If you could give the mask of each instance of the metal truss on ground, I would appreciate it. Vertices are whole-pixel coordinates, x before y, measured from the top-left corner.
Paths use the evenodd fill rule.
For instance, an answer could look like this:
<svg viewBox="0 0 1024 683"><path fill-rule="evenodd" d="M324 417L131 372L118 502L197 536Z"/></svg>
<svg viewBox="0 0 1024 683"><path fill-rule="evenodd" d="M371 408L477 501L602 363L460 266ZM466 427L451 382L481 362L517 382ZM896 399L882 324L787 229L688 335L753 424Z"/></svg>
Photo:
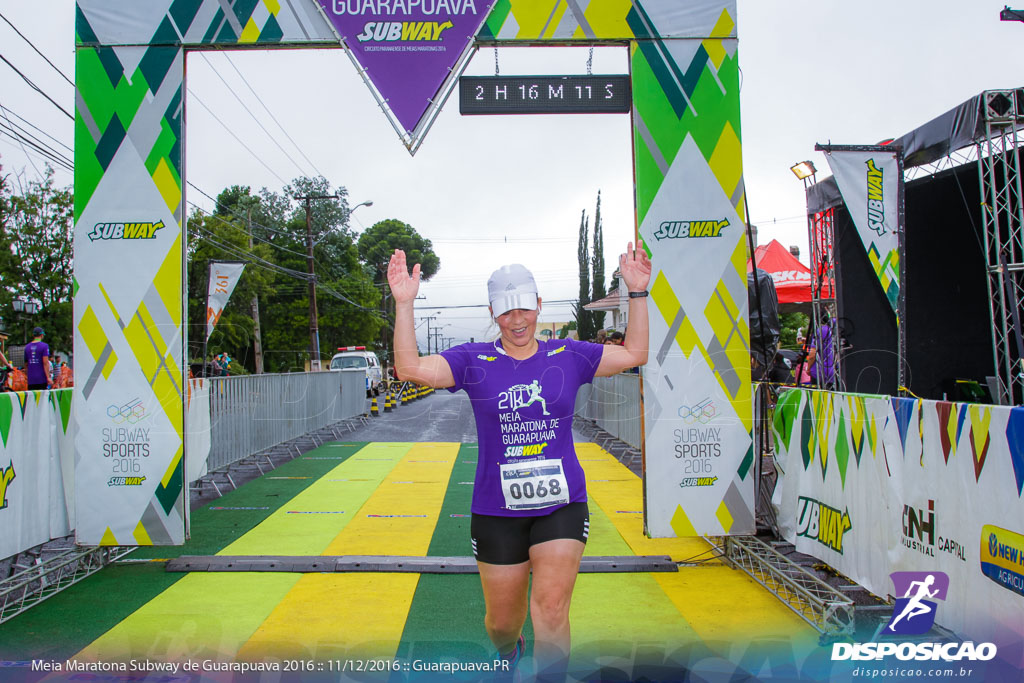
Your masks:
<svg viewBox="0 0 1024 683"><path fill-rule="evenodd" d="M853 636L855 627L855 610L853 601L832 587L754 536L729 536L710 540L724 550L724 557L729 564L743 571L786 604L810 625L821 633L828 636Z"/></svg>
<svg viewBox="0 0 1024 683"><path fill-rule="evenodd" d="M0 624L8 620L94 573L121 557L131 552L134 548L109 546L105 547L74 547L44 561L36 560L38 564L32 563L0 582Z"/></svg>

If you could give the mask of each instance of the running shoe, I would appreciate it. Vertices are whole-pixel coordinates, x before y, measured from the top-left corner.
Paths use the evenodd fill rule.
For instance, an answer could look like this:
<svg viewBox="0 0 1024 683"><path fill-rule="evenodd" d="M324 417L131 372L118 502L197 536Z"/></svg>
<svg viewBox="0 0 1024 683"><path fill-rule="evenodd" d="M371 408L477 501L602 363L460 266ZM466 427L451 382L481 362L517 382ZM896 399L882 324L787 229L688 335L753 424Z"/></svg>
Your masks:
<svg viewBox="0 0 1024 683"><path fill-rule="evenodd" d="M498 653L498 659L509 662L508 669L503 671L498 671L496 679L502 681L508 680L515 681L519 681L519 676L517 671L517 667L525 651L525 639L522 633L516 643L516 646L513 652L506 655Z"/></svg>

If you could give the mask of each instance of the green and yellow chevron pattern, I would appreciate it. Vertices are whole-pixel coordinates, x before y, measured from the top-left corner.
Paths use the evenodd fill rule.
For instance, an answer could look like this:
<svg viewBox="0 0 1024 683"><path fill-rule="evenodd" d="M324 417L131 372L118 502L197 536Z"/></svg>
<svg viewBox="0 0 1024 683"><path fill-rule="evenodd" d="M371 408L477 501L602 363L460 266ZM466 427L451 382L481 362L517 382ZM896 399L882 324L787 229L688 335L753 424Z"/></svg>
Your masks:
<svg viewBox="0 0 1024 683"><path fill-rule="evenodd" d="M76 292L76 405L84 426L77 443L86 455L99 443L101 405L119 395L138 396L162 416L162 464L148 508L130 514L138 521L102 530L103 542L180 543L184 516L182 488L183 380L182 348L186 340L181 316L183 247L183 53L190 47L337 45L337 38L313 0L157 0L153 2L78 0L76 9L77 81L75 140ZM723 472L714 503L677 500L648 511L664 535L743 533L753 530L751 416L745 276L746 250L741 235L744 220L735 0L696 0L684 3L659 0L495 0L477 39L480 44L621 42L629 46L633 81L636 203L642 227L656 205L684 220L692 209L665 183L691 165L714 179L713 204L731 214L727 248L710 256L671 257L641 229L641 241L658 268L651 299L672 333L666 337L673 349L660 358L657 372L676 380L708 373L724 403L721 419L741 426L727 438L729 476ZM87 237L96 224L119 221L162 221L158 239L105 251ZM657 382L645 383L648 438L673 429L674 392ZM124 273L110 273L109 259L132 265L135 288L118 285ZM649 453L648 462L666 459Z"/></svg>

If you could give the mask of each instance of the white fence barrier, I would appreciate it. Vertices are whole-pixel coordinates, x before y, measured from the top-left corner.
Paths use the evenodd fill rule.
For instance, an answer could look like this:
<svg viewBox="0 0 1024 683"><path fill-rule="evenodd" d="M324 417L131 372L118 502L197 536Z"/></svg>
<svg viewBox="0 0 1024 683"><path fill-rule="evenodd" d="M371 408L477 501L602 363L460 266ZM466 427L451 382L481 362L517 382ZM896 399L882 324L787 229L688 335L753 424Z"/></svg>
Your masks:
<svg viewBox="0 0 1024 683"><path fill-rule="evenodd" d="M206 473L289 440L337 422L369 412L364 379L359 373L322 372L266 375L190 380L187 406L186 477L190 483ZM0 393L0 559L9 557L56 538L64 537L75 529L74 473L75 463L72 389L37 392Z"/></svg>
<svg viewBox="0 0 1024 683"><path fill-rule="evenodd" d="M62 390L0 393L0 560L55 538L66 536L74 527L74 478L73 422L71 418L71 388Z"/></svg>
<svg viewBox="0 0 1024 683"><path fill-rule="evenodd" d="M609 377L595 378L592 384L582 387L577 397L575 414L585 419L595 422L600 428L624 442L637 449L641 448L642 434L640 388L640 376L635 373L622 373Z"/></svg>
<svg viewBox="0 0 1024 683"><path fill-rule="evenodd" d="M342 420L370 412L362 373L341 372L270 374L209 379L210 453L207 461L209 469L216 469L289 440Z"/></svg>

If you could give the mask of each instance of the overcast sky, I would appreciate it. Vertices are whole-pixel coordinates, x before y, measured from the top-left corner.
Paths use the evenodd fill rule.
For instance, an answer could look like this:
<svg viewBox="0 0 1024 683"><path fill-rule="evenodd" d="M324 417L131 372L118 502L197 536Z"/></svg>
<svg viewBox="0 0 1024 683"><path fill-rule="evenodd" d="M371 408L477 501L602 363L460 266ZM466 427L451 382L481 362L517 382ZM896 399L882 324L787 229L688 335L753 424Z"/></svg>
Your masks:
<svg viewBox="0 0 1024 683"><path fill-rule="evenodd" d="M451 98L414 158L409 155L341 49L189 54L187 66L187 180L213 196L232 183L276 190L298 175L323 173L334 185L348 188L350 204L373 200L353 214L353 226L358 232L387 217L406 221L433 242L442 264L440 273L422 288L421 315L440 313L443 335L459 342L488 333L485 309L443 307L486 303L486 276L502 263L520 262L533 270L547 301L541 321L569 321L572 308L553 302L576 298L578 287L576 241L582 209L592 216L597 192L601 190L608 277L633 230L632 166L629 115L516 117L460 117L456 95ZM788 170L794 162L811 158L822 177L829 174L823 155L813 151L814 143L870 144L903 134L986 89L1024 86L1024 23L998 21L1004 0L863 0L857 3L811 0L738 0L743 158L751 215L762 243L772 239L801 248L801 260L808 260L802 184ZM74 79L74 1L0 0L0 12L65 74ZM73 122L22 80L9 66L0 62L0 104L70 148L73 143ZM68 112L74 112L74 89L1 19L0 53ZM500 49L497 61L502 74L586 73L587 48ZM11 181L38 177L43 161L0 133L0 163ZM593 73L627 73L626 48L600 48L594 54ZM494 75L495 50L482 49L473 57L467 75ZM208 210L213 203L191 190L186 199ZM58 169L57 183L72 184L71 174ZM238 142L217 119L229 125Z"/></svg>

